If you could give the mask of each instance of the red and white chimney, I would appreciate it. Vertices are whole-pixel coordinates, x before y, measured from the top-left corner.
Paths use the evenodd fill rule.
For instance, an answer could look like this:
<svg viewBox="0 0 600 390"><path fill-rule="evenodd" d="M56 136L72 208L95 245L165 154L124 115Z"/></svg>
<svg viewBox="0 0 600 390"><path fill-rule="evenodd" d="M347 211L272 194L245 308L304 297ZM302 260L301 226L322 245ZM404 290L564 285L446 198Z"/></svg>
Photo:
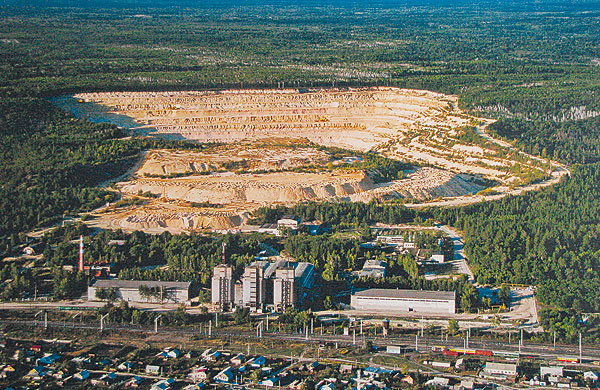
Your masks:
<svg viewBox="0 0 600 390"><path fill-rule="evenodd" d="M83 272L84 270L84 249L83 236L80 236L79 249L79 271Z"/></svg>

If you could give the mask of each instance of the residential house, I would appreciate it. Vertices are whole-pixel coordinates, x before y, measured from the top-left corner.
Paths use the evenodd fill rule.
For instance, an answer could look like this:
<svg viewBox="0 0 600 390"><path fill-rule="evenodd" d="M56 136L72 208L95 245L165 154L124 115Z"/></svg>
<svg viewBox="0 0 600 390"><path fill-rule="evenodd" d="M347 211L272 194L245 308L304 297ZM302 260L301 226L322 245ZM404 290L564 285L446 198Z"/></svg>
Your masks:
<svg viewBox="0 0 600 390"><path fill-rule="evenodd" d="M171 378L167 379L161 380L152 385L151 390L169 390L175 382L175 380Z"/></svg>
<svg viewBox="0 0 600 390"><path fill-rule="evenodd" d="M49 369L43 366L36 366L26 374L26 377L30 378L34 380L39 380L43 378L44 376L49 375L53 372Z"/></svg>
<svg viewBox="0 0 600 390"><path fill-rule="evenodd" d="M152 365L146 365L145 370L146 373L149 374L154 375L158 375L160 372L160 366Z"/></svg>
<svg viewBox="0 0 600 390"><path fill-rule="evenodd" d="M83 381L89 378L91 374L90 373L88 370L83 370L73 376L74 379L81 381Z"/></svg>
<svg viewBox="0 0 600 390"><path fill-rule="evenodd" d="M214 352L211 348L209 348L204 351L203 352L201 355L202 358L206 358L206 357Z"/></svg>
<svg viewBox="0 0 600 390"><path fill-rule="evenodd" d="M209 371L207 367L203 366L201 367L193 367L190 373L187 375L190 380L197 382L202 382L208 379L209 373Z"/></svg>
<svg viewBox="0 0 600 390"><path fill-rule="evenodd" d="M124 387L129 387L136 388L138 387L144 382L144 378L142 378L138 376L134 376L134 377L127 381L124 385Z"/></svg>
<svg viewBox="0 0 600 390"><path fill-rule="evenodd" d="M177 358L181 355L181 352L176 348L167 348L155 356L160 357L165 360Z"/></svg>
<svg viewBox="0 0 600 390"><path fill-rule="evenodd" d="M117 370L122 371L129 371L136 368L138 363L132 362L127 361L122 363L117 366Z"/></svg>
<svg viewBox="0 0 600 390"><path fill-rule="evenodd" d="M205 383L198 383L196 384L192 384L184 387L182 390L198 390L202 389L207 386L206 385Z"/></svg>
<svg viewBox="0 0 600 390"><path fill-rule="evenodd" d="M278 376L273 376L261 381L259 384L268 387L273 387L277 385L280 381L280 377Z"/></svg>
<svg viewBox="0 0 600 390"><path fill-rule="evenodd" d="M243 354L239 353L230 360L230 363L236 366L239 366L244 362L245 358Z"/></svg>
<svg viewBox="0 0 600 390"><path fill-rule="evenodd" d="M41 365L50 365L54 363L59 360L60 360L61 356L60 355L56 353L51 353L53 354L47 354L43 357L38 360L38 364Z"/></svg>
<svg viewBox="0 0 600 390"><path fill-rule="evenodd" d="M205 361L208 362L213 362L211 363L217 362L222 355L219 351L215 351L204 358Z"/></svg>
<svg viewBox="0 0 600 390"><path fill-rule="evenodd" d="M291 390L302 390L304 385L304 382L300 380L294 380L294 381L290 383L287 387Z"/></svg>
<svg viewBox="0 0 600 390"><path fill-rule="evenodd" d="M0 379L5 379L11 376L15 373L16 370L15 369L12 365L5 365L1 367L0 374Z"/></svg>
<svg viewBox="0 0 600 390"><path fill-rule="evenodd" d="M227 367L216 375L214 378L215 381L225 383L230 383L233 381L234 377L234 373L233 368L229 367Z"/></svg>
<svg viewBox="0 0 600 390"><path fill-rule="evenodd" d="M110 385L116 382L117 380L117 376L114 372L110 372L110 373L104 375L99 378L99 383L103 385Z"/></svg>
<svg viewBox="0 0 600 390"><path fill-rule="evenodd" d="M252 368L259 368L263 366L266 362L266 358L264 356L260 356L256 358L255 358L248 362Z"/></svg>

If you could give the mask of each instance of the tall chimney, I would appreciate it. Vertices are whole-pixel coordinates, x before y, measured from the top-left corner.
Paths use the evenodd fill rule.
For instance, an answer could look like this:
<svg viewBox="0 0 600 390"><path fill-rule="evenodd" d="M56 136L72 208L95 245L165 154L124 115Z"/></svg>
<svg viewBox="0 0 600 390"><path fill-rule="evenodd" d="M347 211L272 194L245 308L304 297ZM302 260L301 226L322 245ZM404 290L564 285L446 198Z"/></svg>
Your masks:
<svg viewBox="0 0 600 390"><path fill-rule="evenodd" d="M226 253L225 255L226 244L224 241L222 244L222 264L226 264Z"/></svg>
<svg viewBox="0 0 600 390"><path fill-rule="evenodd" d="M84 270L84 249L83 236L80 236L79 251L79 271L83 272Z"/></svg>

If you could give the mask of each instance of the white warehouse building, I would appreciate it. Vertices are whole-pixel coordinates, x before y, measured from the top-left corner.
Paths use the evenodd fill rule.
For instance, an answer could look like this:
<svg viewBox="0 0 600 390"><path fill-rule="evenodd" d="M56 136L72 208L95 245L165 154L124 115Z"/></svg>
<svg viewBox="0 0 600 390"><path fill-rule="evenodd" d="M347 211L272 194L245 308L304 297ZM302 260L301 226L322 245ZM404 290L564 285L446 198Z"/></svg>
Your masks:
<svg viewBox="0 0 600 390"><path fill-rule="evenodd" d="M98 301L96 292L99 290L106 290L110 289L114 290L117 299L130 302L164 302L187 303L191 297L190 291L191 287L191 282L148 281L119 280L118 279L99 279L92 282L88 289L88 301ZM148 297L143 297L140 293L140 286L156 290L156 296Z"/></svg>
<svg viewBox="0 0 600 390"><path fill-rule="evenodd" d="M351 296L351 306L357 310L381 313L399 314L412 312L417 313L452 314L456 312L456 292L389 289L370 289L357 292Z"/></svg>

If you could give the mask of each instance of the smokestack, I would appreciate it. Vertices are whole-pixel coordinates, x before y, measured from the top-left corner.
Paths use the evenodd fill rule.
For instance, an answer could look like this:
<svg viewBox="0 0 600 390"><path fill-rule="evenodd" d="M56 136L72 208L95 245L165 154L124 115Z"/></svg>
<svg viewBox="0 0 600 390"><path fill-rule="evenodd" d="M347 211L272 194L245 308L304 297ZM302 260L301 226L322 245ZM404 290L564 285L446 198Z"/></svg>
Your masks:
<svg viewBox="0 0 600 390"><path fill-rule="evenodd" d="M79 251L79 271L83 272L84 270L84 262L83 258L84 254L84 249L83 236L80 236Z"/></svg>
<svg viewBox="0 0 600 390"><path fill-rule="evenodd" d="M224 241L222 244L222 264L226 264L226 257L225 252L226 244Z"/></svg>

